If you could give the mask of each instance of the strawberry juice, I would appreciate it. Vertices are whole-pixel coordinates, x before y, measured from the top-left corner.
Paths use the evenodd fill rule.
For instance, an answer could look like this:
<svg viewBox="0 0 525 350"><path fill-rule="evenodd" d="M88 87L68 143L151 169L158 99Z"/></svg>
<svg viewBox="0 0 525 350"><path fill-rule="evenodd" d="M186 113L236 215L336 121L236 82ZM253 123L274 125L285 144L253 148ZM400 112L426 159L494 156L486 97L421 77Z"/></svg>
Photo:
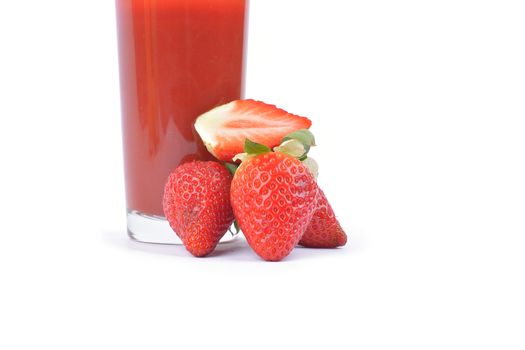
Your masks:
<svg viewBox="0 0 525 350"><path fill-rule="evenodd" d="M143 241L161 243L175 243L177 238L163 219L162 200L164 185L170 172L181 163L193 159L212 159L201 142L192 125L198 116L214 107L240 98L243 90L243 72L246 10L247 0L116 0L121 88L121 96L126 192L128 215L128 231L133 238Z"/></svg>

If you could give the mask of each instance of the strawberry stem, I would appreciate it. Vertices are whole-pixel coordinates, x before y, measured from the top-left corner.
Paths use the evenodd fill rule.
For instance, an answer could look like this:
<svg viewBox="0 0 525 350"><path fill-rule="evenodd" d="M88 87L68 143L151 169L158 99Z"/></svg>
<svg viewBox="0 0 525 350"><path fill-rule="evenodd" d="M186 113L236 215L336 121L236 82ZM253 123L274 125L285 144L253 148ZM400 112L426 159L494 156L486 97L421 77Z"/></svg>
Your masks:
<svg viewBox="0 0 525 350"><path fill-rule="evenodd" d="M233 231L231 225L230 228L228 230L233 236L237 235L240 231L240 228L238 223L237 220L234 220L233 223L233 227L235 230L235 232Z"/></svg>

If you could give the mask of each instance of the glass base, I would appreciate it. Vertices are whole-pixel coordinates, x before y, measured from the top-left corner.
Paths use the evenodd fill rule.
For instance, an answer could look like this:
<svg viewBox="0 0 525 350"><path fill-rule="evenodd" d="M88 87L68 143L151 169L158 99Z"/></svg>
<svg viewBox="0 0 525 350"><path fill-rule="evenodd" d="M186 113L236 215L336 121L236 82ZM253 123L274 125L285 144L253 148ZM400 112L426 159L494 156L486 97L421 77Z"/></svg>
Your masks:
<svg viewBox="0 0 525 350"><path fill-rule="evenodd" d="M179 245L183 243L172 229L166 219L160 216L153 216L141 213L137 211L128 211L127 218L128 235L134 240L145 243L166 244L175 244ZM237 234L233 234L235 231L232 224L232 229L223 236L220 243L225 243L234 240L237 236Z"/></svg>

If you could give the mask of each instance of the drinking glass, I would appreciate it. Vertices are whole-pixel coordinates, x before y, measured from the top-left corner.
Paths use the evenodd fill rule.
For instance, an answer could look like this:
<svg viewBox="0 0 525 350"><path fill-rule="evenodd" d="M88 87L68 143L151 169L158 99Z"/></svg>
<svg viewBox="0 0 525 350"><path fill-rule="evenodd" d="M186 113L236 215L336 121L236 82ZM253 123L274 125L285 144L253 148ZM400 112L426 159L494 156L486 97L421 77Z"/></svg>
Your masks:
<svg viewBox="0 0 525 350"><path fill-rule="evenodd" d="M153 243L180 243L179 239L169 226L163 214L162 201L164 186L171 171L184 161L213 159L200 140L193 126L195 119L201 114L219 105L242 98L244 85L244 62L246 23L248 0L116 0L123 136L128 233L135 240ZM228 232L222 241L232 240L233 235Z"/></svg>

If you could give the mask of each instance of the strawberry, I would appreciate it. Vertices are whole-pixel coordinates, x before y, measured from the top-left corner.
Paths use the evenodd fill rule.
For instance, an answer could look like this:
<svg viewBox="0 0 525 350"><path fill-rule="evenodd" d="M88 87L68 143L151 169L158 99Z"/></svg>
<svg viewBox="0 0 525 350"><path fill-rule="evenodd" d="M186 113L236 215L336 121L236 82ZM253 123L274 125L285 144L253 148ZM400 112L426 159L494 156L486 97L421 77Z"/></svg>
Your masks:
<svg viewBox="0 0 525 350"><path fill-rule="evenodd" d="M164 213L171 227L180 238L189 252L198 257L206 256L214 250L219 241L229 228L234 219L229 196L231 180L231 176L225 167L216 162L208 161L196 161L185 163L176 168L169 177L165 187L163 202Z"/></svg>
<svg viewBox="0 0 525 350"><path fill-rule="evenodd" d="M308 129L311 125L311 121L307 118L291 114L273 105L266 104L262 102L253 100L238 100L215 108L197 118L195 128L209 152L222 161L231 161L234 156L242 152L245 140L248 139L271 148L280 144L285 135L301 129Z"/></svg>
<svg viewBox="0 0 525 350"><path fill-rule="evenodd" d="M252 249L265 260L272 261L279 261L288 255L297 244L303 235L312 217L315 207L317 196L317 186L311 173L299 160L289 155L276 152L269 153L270 150L261 145L252 144L260 155L255 152L246 152L249 154L236 171L231 186L231 201L235 216L243 233Z"/></svg>
<svg viewBox="0 0 525 350"><path fill-rule="evenodd" d="M321 189L318 189L319 193L315 211L311 220L303 236L299 242L299 244L305 247L316 248L333 248L346 245L347 237L336 218L332 209L325 195Z"/></svg>

